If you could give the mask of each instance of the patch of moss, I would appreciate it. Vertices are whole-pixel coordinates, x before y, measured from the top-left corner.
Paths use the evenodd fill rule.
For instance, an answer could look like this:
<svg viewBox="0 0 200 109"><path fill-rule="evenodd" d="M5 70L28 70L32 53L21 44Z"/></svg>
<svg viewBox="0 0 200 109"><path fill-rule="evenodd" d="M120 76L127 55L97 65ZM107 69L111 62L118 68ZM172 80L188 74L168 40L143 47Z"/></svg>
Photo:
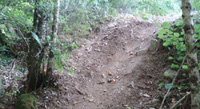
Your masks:
<svg viewBox="0 0 200 109"><path fill-rule="evenodd" d="M20 95L16 103L15 108L16 109L38 109L37 104L37 100L33 95L29 94L24 94Z"/></svg>

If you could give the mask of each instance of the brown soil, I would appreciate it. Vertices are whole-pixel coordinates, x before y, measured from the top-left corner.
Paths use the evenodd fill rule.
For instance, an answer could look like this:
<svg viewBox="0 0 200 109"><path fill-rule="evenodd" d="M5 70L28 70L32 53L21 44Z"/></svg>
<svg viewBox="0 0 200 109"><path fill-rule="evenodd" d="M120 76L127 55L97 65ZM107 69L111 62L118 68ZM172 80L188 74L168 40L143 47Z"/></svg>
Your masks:
<svg viewBox="0 0 200 109"><path fill-rule="evenodd" d="M158 98L158 94L161 93L157 88L158 83L162 77L162 73L165 69L166 66L165 61L167 56L165 54L162 50L154 54L148 50L151 40L155 34L158 28L154 23L150 23L146 21L136 20L132 18L129 18L121 20L119 19L112 23L103 25L98 33L93 33L88 37L92 40L88 40L87 44L82 46L80 49L73 51L71 55L71 59L67 62L68 68L75 67L74 76L72 77L66 73L60 74L60 78L58 82L59 88L50 90L51 89L46 89L38 98L41 103L40 108L53 109L129 109L130 106L133 109L143 109L156 108L159 106L159 102L153 103L148 104L151 100L155 100Z"/></svg>

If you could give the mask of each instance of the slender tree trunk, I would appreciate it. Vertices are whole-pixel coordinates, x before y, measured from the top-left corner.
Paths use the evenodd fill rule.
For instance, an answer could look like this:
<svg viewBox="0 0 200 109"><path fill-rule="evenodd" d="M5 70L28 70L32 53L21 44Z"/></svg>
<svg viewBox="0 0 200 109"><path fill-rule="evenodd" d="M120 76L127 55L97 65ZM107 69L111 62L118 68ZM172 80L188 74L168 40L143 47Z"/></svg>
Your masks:
<svg viewBox="0 0 200 109"><path fill-rule="evenodd" d="M49 85L49 84L52 80L53 78L52 77L54 62L54 55L52 51L53 47L57 46L56 45L56 38L58 34L58 24L59 16L60 0L54 0L55 4L54 5L54 10L53 23L52 28L51 41L52 43L50 44L48 56L49 56L48 61L47 68L47 72L45 76L45 84L48 85Z"/></svg>
<svg viewBox="0 0 200 109"><path fill-rule="evenodd" d="M196 51L195 42L194 33L193 20L191 12L192 9L191 2L190 0L182 0L182 11L183 15L182 15L184 22L185 39L187 55L187 64L189 68L190 83L191 93L192 91L191 98L191 109L200 109L200 92L199 88L200 76L198 68L197 49Z"/></svg>

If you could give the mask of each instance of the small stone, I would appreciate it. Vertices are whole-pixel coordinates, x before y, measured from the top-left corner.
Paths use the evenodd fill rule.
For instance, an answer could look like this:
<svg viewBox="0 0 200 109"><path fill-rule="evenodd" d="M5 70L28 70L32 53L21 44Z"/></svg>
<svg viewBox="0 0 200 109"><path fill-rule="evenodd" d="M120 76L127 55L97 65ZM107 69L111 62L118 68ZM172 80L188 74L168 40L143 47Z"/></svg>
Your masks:
<svg viewBox="0 0 200 109"><path fill-rule="evenodd" d="M98 48L93 51L101 52L99 51L102 51Z"/></svg>
<svg viewBox="0 0 200 109"><path fill-rule="evenodd" d="M136 52L135 55L136 56L144 55L147 51L145 50L140 50Z"/></svg>
<svg viewBox="0 0 200 109"><path fill-rule="evenodd" d="M111 83L112 81L112 79L108 79L108 83Z"/></svg>
<svg viewBox="0 0 200 109"><path fill-rule="evenodd" d="M148 49L148 50L152 51L157 49L159 43L157 39L153 39L152 38L151 43Z"/></svg>
<svg viewBox="0 0 200 109"><path fill-rule="evenodd" d="M75 100L73 104L74 104L74 105L79 103L76 101Z"/></svg>
<svg viewBox="0 0 200 109"><path fill-rule="evenodd" d="M111 83L111 84L115 84L116 82L116 80L114 78Z"/></svg>
<svg viewBox="0 0 200 109"><path fill-rule="evenodd" d="M115 84L116 82L116 80L114 79L108 79L108 83Z"/></svg>
<svg viewBox="0 0 200 109"><path fill-rule="evenodd" d="M54 96L58 94L56 92L52 92L52 96L53 94Z"/></svg>
<svg viewBox="0 0 200 109"><path fill-rule="evenodd" d="M103 78L106 78L105 74L101 74L102 79Z"/></svg>
<svg viewBox="0 0 200 109"><path fill-rule="evenodd" d="M150 98L150 95L146 94L143 94L144 97Z"/></svg>
<svg viewBox="0 0 200 109"><path fill-rule="evenodd" d="M111 73L109 70L108 75L112 76L112 71Z"/></svg>
<svg viewBox="0 0 200 109"><path fill-rule="evenodd" d="M116 76L116 79L119 79L119 76Z"/></svg>
<svg viewBox="0 0 200 109"><path fill-rule="evenodd" d="M81 46L82 48L86 46L82 44Z"/></svg>
<svg viewBox="0 0 200 109"><path fill-rule="evenodd" d="M149 105L153 105L160 102L160 100L158 99L154 99L150 101L149 101L146 103L144 104Z"/></svg>
<svg viewBox="0 0 200 109"><path fill-rule="evenodd" d="M106 82L102 80L103 81L98 82L98 84L104 84Z"/></svg>
<svg viewBox="0 0 200 109"><path fill-rule="evenodd" d="M93 102L95 100L91 98L92 99L87 100L90 102Z"/></svg>

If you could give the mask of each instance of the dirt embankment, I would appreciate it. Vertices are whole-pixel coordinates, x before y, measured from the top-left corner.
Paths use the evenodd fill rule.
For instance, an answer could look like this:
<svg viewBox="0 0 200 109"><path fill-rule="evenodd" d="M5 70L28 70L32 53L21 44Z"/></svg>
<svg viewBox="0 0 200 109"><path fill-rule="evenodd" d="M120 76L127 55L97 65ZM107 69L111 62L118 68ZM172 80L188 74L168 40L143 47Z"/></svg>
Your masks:
<svg viewBox="0 0 200 109"><path fill-rule="evenodd" d="M157 98L158 93L160 93L157 89L157 85L160 78L161 73L166 65L164 63L166 56L161 53L157 53L153 55L149 52L147 50L150 45L152 39L158 29L158 27L154 24L146 21L136 20L131 18L121 20L119 19L112 23L102 26L100 32L96 33L93 33L89 36L91 40L88 40L87 44L82 46L82 48L74 51L71 55L71 59L67 63L69 67L75 67L74 76L73 78L66 73L60 74L60 78L58 83L60 87L57 91L48 90L40 96L40 101L44 102L41 106L41 108L56 109L129 109L128 107L135 109L141 108L146 109L157 106L156 104L151 106L145 105L150 101ZM49 96L52 95L52 98Z"/></svg>

